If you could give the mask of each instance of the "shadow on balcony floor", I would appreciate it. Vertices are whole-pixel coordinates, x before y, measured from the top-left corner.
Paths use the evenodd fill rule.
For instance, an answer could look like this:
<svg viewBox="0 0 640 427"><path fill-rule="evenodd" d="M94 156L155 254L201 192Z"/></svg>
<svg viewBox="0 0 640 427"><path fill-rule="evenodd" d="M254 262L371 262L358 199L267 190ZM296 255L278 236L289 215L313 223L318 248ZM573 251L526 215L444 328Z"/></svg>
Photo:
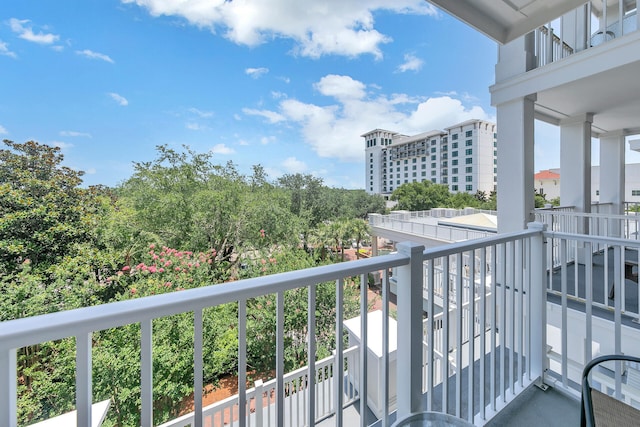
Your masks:
<svg viewBox="0 0 640 427"><path fill-rule="evenodd" d="M580 402L552 388L543 391L535 386L530 386L486 425L490 427L515 426L521 427L536 426L562 427L567 426L578 426L580 421Z"/></svg>

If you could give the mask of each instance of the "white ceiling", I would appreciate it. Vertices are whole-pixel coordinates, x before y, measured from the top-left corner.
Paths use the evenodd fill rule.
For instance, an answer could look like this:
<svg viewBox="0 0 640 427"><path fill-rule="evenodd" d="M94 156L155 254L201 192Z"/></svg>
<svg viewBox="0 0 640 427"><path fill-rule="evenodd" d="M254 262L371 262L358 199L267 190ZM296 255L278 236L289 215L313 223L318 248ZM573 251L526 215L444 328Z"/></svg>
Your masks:
<svg viewBox="0 0 640 427"><path fill-rule="evenodd" d="M586 0L426 0L461 20L496 41L503 44L513 40L584 4Z"/></svg>

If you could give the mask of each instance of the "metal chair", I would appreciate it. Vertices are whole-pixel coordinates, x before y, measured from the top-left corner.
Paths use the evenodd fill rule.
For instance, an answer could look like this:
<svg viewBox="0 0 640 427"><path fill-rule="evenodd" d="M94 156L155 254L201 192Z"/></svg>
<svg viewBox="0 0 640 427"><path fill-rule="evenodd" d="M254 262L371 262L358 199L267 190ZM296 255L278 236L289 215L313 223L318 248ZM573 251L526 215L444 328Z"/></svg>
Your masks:
<svg viewBox="0 0 640 427"><path fill-rule="evenodd" d="M640 396L640 370L634 367L628 366L629 362L640 364L640 358L626 355L605 355L594 359L587 364L583 370L582 381L581 427L604 426L631 427L640 425L640 411L630 405L629 391L633 390L637 392L634 396ZM619 400L592 387L593 377L589 381L589 375L593 369L604 363L612 361L619 361L627 365L623 369L622 391L625 396L625 401ZM615 378L609 378L611 384L605 384L606 387L611 388L615 387ZM602 373L596 381L601 382L609 376Z"/></svg>

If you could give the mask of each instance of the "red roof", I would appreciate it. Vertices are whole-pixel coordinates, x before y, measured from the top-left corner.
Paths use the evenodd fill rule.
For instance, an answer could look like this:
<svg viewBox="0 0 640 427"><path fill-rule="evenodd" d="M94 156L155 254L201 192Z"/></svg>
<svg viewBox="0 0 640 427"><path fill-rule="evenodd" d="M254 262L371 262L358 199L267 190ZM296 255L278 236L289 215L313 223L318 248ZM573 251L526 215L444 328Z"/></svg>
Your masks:
<svg viewBox="0 0 640 427"><path fill-rule="evenodd" d="M553 172L550 170L544 170L534 175L534 179L537 180L554 179L558 179L560 178L560 174Z"/></svg>

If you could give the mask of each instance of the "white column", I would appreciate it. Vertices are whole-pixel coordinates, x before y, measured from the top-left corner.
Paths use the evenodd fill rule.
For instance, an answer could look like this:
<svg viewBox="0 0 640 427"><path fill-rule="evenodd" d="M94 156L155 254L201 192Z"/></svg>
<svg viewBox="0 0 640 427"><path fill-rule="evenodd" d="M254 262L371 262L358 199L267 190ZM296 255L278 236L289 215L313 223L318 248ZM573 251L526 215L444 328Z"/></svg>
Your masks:
<svg viewBox="0 0 640 427"><path fill-rule="evenodd" d="M534 104L536 99L535 94L524 98L520 98L501 104L497 105L497 123L498 165L497 184L498 231L502 233L522 230L526 228L526 224L533 220L532 213L534 206Z"/></svg>
<svg viewBox="0 0 640 427"><path fill-rule="evenodd" d="M593 118L592 114L588 113L583 115L562 120L560 124L561 130L561 141L560 160L561 172L560 198L562 206L574 206L577 212L590 212L591 208L591 125ZM584 231L579 227L578 232Z"/></svg>
<svg viewBox="0 0 640 427"><path fill-rule="evenodd" d="M599 199L600 203L609 203L613 204L607 210L610 214L624 214L625 182L625 136L623 132L610 132L600 136L600 170Z"/></svg>

